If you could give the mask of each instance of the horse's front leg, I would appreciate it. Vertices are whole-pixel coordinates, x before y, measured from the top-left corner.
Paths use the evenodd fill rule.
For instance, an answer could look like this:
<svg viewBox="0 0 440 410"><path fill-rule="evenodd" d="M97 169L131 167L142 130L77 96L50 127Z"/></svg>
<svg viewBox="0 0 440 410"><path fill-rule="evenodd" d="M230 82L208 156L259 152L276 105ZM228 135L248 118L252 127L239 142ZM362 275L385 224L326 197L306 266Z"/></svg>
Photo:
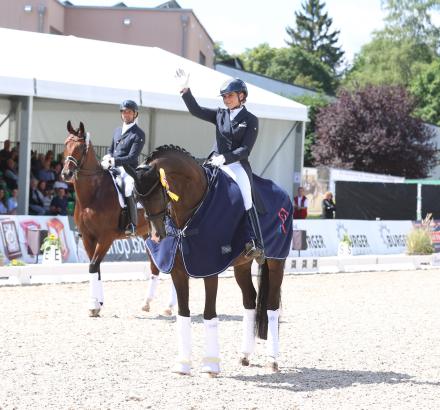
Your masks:
<svg viewBox="0 0 440 410"><path fill-rule="evenodd" d="M239 362L244 366L249 366L250 362L249 359L255 349L255 342L256 336L255 332L256 312L256 299L257 293L253 284L252 279L251 270L252 262L249 262L242 265L234 266L234 276L242 292L243 305L244 309L242 326L243 332L241 348L242 355Z"/></svg>
<svg viewBox="0 0 440 410"><path fill-rule="evenodd" d="M176 317L176 324L178 348L178 354L176 362L172 372L184 375L189 375L191 368L191 320L189 306L189 286L188 277L184 269L177 266L177 259L176 264L171 274L174 286L176 290L178 307L178 313Z"/></svg>
<svg viewBox="0 0 440 410"><path fill-rule="evenodd" d="M206 373L212 376L218 375L220 371L220 357L218 331L218 318L216 312L216 300L218 285L218 276L216 275L210 277L204 278L205 292L204 326L205 332L205 355L202 362L202 373Z"/></svg>
<svg viewBox="0 0 440 410"><path fill-rule="evenodd" d="M90 281L90 291L89 314L90 317L98 317L102 306L104 302L104 296L102 283L101 279L100 264L111 244L112 243L108 239L101 242L98 240L96 243L94 252L89 265Z"/></svg>

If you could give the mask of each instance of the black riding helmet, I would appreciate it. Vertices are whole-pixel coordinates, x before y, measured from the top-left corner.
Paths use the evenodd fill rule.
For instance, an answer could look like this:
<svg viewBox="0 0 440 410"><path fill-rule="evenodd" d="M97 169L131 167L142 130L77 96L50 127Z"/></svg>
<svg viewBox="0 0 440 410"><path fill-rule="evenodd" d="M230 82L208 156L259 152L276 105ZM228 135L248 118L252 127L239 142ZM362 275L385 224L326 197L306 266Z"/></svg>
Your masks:
<svg viewBox="0 0 440 410"><path fill-rule="evenodd" d="M129 109L135 112L138 112L138 106L135 101L131 100L124 100L120 105L120 111L122 111L125 109Z"/></svg>
<svg viewBox="0 0 440 410"><path fill-rule="evenodd" d="M221 87L220 90L220 95L222 96L225 94L233 92L243 92L245 96L246 99L248 95L247 85L246 87L246 85L243 81L238 78L234 79L227 80Z"/></svg>

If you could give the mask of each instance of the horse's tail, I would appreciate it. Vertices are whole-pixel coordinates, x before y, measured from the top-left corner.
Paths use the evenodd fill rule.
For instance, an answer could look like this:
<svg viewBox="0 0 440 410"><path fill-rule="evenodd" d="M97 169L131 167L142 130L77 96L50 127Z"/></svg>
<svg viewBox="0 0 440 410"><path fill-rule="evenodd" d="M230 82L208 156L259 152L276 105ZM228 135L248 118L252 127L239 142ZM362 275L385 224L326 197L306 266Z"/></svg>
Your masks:
<svg viewBox="0 0 440 410"><path fill-rule="evenodd" d="M257 296L256 317L256 335L261 339L267 340L268 321L267 312L267 302L269 291L269 271L268 262L266 258L265 263L259 266L258 275L258 292Z"/></svg>

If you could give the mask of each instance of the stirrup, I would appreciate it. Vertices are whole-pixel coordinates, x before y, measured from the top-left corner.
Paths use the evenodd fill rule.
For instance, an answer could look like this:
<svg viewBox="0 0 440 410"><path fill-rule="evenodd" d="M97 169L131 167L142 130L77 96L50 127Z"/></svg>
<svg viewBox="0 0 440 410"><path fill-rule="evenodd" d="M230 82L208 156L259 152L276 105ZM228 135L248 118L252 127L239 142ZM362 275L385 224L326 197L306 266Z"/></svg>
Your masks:
<svg viewBox="0 0 440 410"><path fill-rule="evenodd" d="M259 265L263 265L265 261L265 259L264 250L256 244L255 240L251 240L253 241L246 243L245 248L245 256L249 258L253 258Z"/></svg>
<svg viewBox="0 0 440 410"><path fill-rule="evenodd" d="M136 227L133 223L129 223L126 228L125 230L125 234L129 236L136 236Z"/></svg>

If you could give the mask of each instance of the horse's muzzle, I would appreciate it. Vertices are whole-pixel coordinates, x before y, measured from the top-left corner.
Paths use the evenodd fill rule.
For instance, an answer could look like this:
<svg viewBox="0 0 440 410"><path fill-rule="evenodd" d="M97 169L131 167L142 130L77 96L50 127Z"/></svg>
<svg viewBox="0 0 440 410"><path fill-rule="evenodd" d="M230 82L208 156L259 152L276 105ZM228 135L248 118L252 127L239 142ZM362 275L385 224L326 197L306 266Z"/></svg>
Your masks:
<svg viewBox="0 0 440 410"><path fill-rule="evenodd" d="M70 182L73 177L74 173L73 171L69 169L70 170L64 170L61 172L61 176L64 181L66 182Z"/></svg>

